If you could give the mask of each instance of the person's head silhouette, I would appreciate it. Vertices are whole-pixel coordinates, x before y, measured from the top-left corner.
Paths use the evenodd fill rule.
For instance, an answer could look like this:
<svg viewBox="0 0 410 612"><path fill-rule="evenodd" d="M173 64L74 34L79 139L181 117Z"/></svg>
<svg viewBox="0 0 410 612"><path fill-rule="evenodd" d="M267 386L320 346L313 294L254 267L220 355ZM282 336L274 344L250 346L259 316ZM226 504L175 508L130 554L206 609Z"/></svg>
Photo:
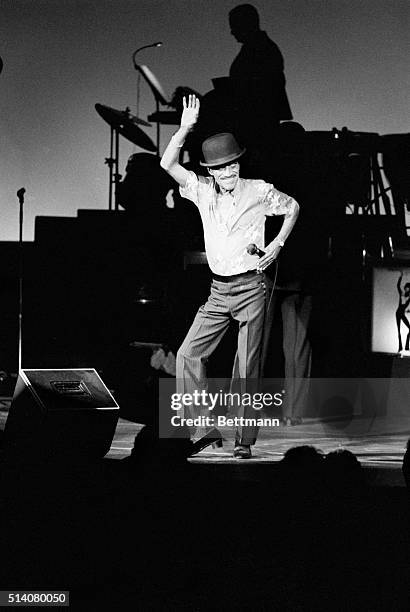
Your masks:
<svg viewBox="0 0 410 612"><path fill-rule="evenodd" d="M250 4L244 4L234 7L229 13L229 21L231 32L238 42L243 43L250 39L254 34L260 30L259 14L256 8Z"/></svg>

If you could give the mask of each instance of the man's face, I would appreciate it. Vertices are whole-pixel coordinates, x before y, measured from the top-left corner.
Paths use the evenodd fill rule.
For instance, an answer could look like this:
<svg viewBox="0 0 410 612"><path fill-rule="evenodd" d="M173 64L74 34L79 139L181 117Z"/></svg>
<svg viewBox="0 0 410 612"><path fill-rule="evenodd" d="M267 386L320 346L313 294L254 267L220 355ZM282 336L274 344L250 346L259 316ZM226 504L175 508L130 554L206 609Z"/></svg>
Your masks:
<svg viewBox="0 0 410 612"><path fill-rule="evenodd" d="M229 17L229 23L231 35L240 43L243 43L252 38L259 29L259 24L257 15L252 14L250 15L246 14L238 14Z"/></svg>
<svg viewBox="0 0 410 612"><path fill-rule="evenodd" d="M208 169L209 173L214 177L216 182L222 191L232 191L235 187L237 183L239 178L239 173L240 165L237 161L230 164L213 168Z"/></svg>
<svg viewBox="0 0 410 612"><path fill-rule="evenodd" d="M231 24L230 26L230 30L231 34L237 41L237 42L242 43L244 42L246 38L246 34L239 28L236 26Z"/></svg>

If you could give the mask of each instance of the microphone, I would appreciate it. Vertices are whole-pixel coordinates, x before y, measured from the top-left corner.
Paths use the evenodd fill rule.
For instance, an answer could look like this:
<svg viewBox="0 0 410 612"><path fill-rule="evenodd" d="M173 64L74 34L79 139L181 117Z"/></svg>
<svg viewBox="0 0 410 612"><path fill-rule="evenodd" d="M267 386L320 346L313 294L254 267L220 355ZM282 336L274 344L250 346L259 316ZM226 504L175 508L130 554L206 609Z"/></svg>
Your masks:
<svg viewBox="0 0 410 612"><path fill-rule="evenodd" d="M20 204L23 204L24 202L24 195L26 191L24 187L20 189L19 189L16 194L18 198Z"/></svg>
<svg viewBox="0 0 410 612"><path fill-rule="evenodd" d="M265 255L265 252L256 246L256 244L252 243L250 243L247 247L246 251L247 249L248 254L252 255L256 255L259 257L261 257Z"/></svg>
<svg viewBox="0 0 410 612"><path fill-rule="evenodd" d="M163 43L161 42L156 42L151 44L145 45L139 48L135 51L133 55L135 56L138 52L144 49L154 47L158 47L162 46Z"/></svg>
<svg viewBox="0 0 410 612"><path fill-rule="evenodd" d="M132 58L135 65L135 58L136 56L141 50L153 47L158 47L162 46L163 43L161 41L150 44L146 45L145 45L139 48L133 53Z"/></svg>

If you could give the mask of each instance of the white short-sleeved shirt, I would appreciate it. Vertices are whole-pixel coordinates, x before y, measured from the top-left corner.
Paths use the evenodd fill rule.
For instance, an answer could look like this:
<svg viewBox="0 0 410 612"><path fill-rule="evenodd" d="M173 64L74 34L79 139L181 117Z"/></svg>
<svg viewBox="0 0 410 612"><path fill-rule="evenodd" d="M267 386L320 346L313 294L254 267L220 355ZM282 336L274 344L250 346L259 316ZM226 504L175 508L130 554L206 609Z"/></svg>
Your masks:
<svg viewBox="0 0 410 612"><path fill-rule="evenodd" d="M289 196L279 191L272 185L262 180L246 179L239 178L236 186L231 195L218 193L214 177L197 176L194 172L190 171L185 185L180 187L181 196L190 200L196 204L200 213L204 230L205 246L209 266L213 272L219 275L226 276L245 272L256 268L257 259L255 255L248 255L246 248L251 242L263 249L265 245L265 216L284 215L289 212L294 200Z"/></svg>

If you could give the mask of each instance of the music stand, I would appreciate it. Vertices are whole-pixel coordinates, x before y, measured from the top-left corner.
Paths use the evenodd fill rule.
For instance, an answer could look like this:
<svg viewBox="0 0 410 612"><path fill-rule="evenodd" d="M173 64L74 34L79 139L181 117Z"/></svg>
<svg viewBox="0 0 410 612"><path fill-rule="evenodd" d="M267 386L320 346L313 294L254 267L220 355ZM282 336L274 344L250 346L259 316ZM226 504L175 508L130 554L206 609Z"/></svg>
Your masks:
<svg viewBox="0 0 410 612"><path fill-rule="evenodd" d="M134 63L135 68L139 71L147 83L153 94L156 104L156 113L160 112L159 111L159 104L165 105L169 105L169 102L167 100L166 95L160 83L156 77L149 68L145 65L141 65ZM156 128L157 148L157 155L160 156L160 123L158 119L156 122L157 130Z"/></svg>

